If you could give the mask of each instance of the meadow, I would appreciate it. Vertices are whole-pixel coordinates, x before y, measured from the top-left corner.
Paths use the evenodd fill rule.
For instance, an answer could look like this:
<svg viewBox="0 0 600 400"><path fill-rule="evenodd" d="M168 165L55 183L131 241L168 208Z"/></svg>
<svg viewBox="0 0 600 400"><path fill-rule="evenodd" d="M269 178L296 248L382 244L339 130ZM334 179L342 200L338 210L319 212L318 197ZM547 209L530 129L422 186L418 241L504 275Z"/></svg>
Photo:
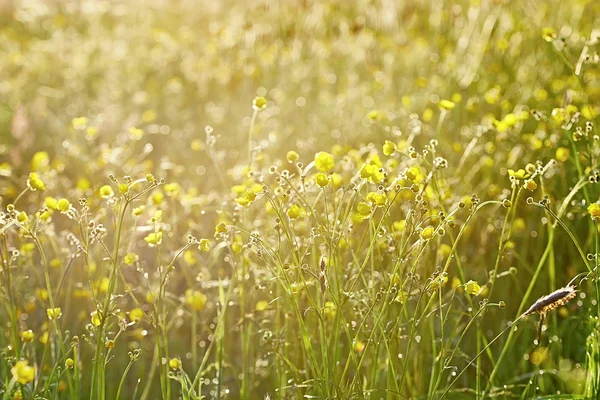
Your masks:
<svg viewBox="0 0 600 400"><path fill-rule="evenodd" d="M600 240L600 1L589 0L531 2L512 0L355 0L170 0L125 1L91 0L1 0L0 11L0 400L25 399L165 399L596 399L600 390Z"/></svg>

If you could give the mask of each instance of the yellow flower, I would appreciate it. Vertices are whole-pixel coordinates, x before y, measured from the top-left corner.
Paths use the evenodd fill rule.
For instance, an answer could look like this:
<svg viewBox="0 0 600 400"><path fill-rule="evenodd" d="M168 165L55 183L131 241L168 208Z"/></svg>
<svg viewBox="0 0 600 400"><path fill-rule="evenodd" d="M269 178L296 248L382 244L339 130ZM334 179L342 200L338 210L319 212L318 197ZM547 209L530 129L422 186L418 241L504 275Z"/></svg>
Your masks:
<svg viewBox="0 0 600 400"><path fill-rule="evenodd" d="M217 224L215 228L215 232L218 233L224 233L227 231L227 227L225 223L221 222L222 223Z"/></svg>
<svg viewBox="0 0 600 400"><path fill-rule="evenodd" d="M526 177L527 177L526 171L524 169L520 169L517 171L515 171L511 169L509 169L508 172L510 177L513 177L517 179L523 179Z"/></svg>
<svg viewBox="0 0 600 400"><path fill-rule="evenodd" d="M266 108L267 102L265 98L261 96L259 97L254 98L252 106L254 110L263 110Z"/></svg>
<svg viewBox="0 0 600 400"><path fill-rule="evenodd" d="M299 158L299 154L295 151L292 150L287 152L286 157L287 161L290 163L296 162Z"/></svg>
<svg viewBox="0 0 600 400"><path fill-rule="evenodd" d="M70 202L66 199L65 198L61 198L57 203L57 209L62 212L65 212L69 210L71 206Z"/></svg>
<svg viewBox="0 0 600 400"><path fill-rule="evenodd" d="M157 231L159 232L153 232L148 235L144 239L148 244L151 248L152 247L159 245L162 241L162 231Z"/></svg>
<svg viewBox="0 0 600 400"><path fill-rule="evenodd" d="M128 185L125 183L120 183L118 187L120 193L123 194L123 195L128 193L129 191L129 185Z"/></svg>
<svg viewBox="0 0 600 400"><path fill-rule="evenodd" d="M69 369L72 369L74 366L74 360L71 358L67 358L65 361L65 367Z"/></svg>
<svg viewBox="0 0 600 400"><path fill-rule="evenodd" d="M473 295L478 295L481 291L481 287L477 282L473 280L469 280L466 284L465 286L465 290L468 294Z"/></svg>
<svg viewBox="0 0 600 400"><path fill-rule="evenodd" d="M73 118L71 122L73 128L79 130L83 130L86 126L88 122L88 121L87 117L75 117L77 118Z"/></svg>
<svg viewBox="0 0 600 400"><path fill-rule="evenodd" d="M328 301L326 303L325 301L325 306L323 312L325 318L329 320L333 320L335 318L336 314L336 307L334 303L335 302Z"/></svg>
<svg viewBox="0 0 600 400"><path fill-rule="evenodd" d="M568 160L570 155L570 150L564 147L560 147L556 149L556 154L555 156L558 161L562 161L563 162Z"/></svg>
<svg viewBox="0 0 600 400"><path fill-rule="evenodd" d="M206 252L210 251L210 240L206 239L207 238L201 238L199 242L198 249L201 251Z"/></svg>
<svg viewBox="0 0 600 400"><path fill-rule="evenodd" d="M22 331L20 334L21 339L24 343L28 343L33 341L34 337L34 334L32 330L25 330L27 331Z"/></svg>
<svg viewBox="0 0 600 400"><path fill-rule="evenodd" d="M26 384L34 380L35 371L34 367L28 366L28 361L24 360L19 360L11 369L11 373L14 379L18 382L22 384Z"/></svg>
<svg viewBox="0 0 600 400"><path fill-rule="evenodd" d="M52 210L57 210L57 203L58 203L56 199L52 197L46 197L45 200L45 206Z"/></svg>
<svg viewBox="0 0 600 400"><path fill-rule="evenodd" d="M48 309L47 310L47 316L49 320L53 320L58 319L62 316L62 313L61 308L50 308Z"/></svg>
<svg viewBox="0 0 600 400"><path fill-rule="evenodd" d="M141 129L134 127L130 127L128 131L129 135L129 137L133 140L139 140L143 137L144 131Z"/></svg>
<svg viewBox="0 0 600 400"><path fill-rule="evenodd" d="M27 221L28 219L27 213L23 212L20 212L17 216L17 221L21 223L23 223Z"/></svg>
<svg viewBox="0 0 600 400"><path fill-rule="evenodd" d="M430 226L424 229L420 232L420 235L423 240L429 240L433 237L435 230L434 228Z"/></svg>
<svg viewBox="0 0 600 400"><path fill-rule="evenodd" d="M131 321L136 323L142 320L145 314L143 310L140 308L133 308L129 313L129 318Z"/></svg>
<svg viewBox="0 0 600 400"><path fill-rule="evenodd" d="M358 206L357 204L357 209L358 213L364 216L366 216L370 215L371 211L371 207L368 203L364 202L359 202Z"/></svg>
<svg viewBox="0 0 600 400"><path fill-rule="evenodd" d="M132 212L132 213L134 216L138 216L142 214L145 208L145 206L141 205L142 206L135 207Z"/></svg>
<svg viewBox="0 0 600 400"><path fill-rule="evenodd" d="M334 158L330 153L324 152L319 152L315 154L314 164L317 169L322 172L328 172L332 170L335 166Z"/></svg>
<svg viewBox="0 0 600 400"><path fill-rule="evenodd" d="M527 190L534 191L537 187L537 183L532 179L527 179L524 184L524 186Z"/></svg>
<svg viewBox="0 0 600 400"><path fill-rule="evenodd" d="M593 219L598 219L600 216L600 204L596 203L593 203L587 208L588 212L592 218Z"/></svg>
<svg viewBox="0 0 600 400"><path fill-rule="evenodd" d="M323 173L319 173L315 175L315 181L320 187L324 187L328 185L330 183L330 179Z"/></svg>
<svg viewBox="0 0 600 400"><path fill-rule="evenodd" d="M383 146L383 153L387 156L389 156L393 154L396 150L396 144L393 142L386 140Z"/></svg>
<svg viewBox="0 0 600 400"><path fill-rule="evenodd" d="M550 42L554 41L556 38L556 34L553 28L547 27L545 28L544 28L542 32L542 36L545 41Z"/></svg>
<svg viewBox="0 0 600 400"><path fill-rule="evenodd" d="M99 189L99 193L102 198L107 199L113 196L114 194L114 192L111 186L109 185L104 185Z"/></svg>
<svg viewBox="0 0 600 400"><path fill-rule="evenodd" d="M448 100L442 99L444 100L440 100L439 104L440 108L444 109L445 110L450 110L454 108L455 107L455 103L449 100Z"/></svg>
<svg viewBox="0 0 600 400"><path fill-rule="evenodd" d="M99 326L101 324L102 320L102 314L97 311L93 311L90 315L91 319L91 323L95 326Z"/></svg>
<svg viewBox="0 0 600 400"><path fill-rule="evenodd" d="M207 297L199 291L191 290L187 290L185 299L186 303L192 307L195 311L201 311L205 306L207 301Z"/></svg>
<svg viewBox="0 0 600 400"><path fill-rule="evenodd" d="M290 219L296 219L299 217L300 213L300 208L295 204L288 209L287 214Z"/></svg>
<svg viewBox="0 0 600 400"><path fill-rule="evenodd" d="M36 190L40 190L41 191L45 190L45 186L42 180L38 177L37 173L33 172L31 172L29 176L28 183L29 188L34 191Z"/></svg>
<svg viewBox="0 0 600 400"><path fill-rule="evenodd" d="M255 310L261 312L259 311L263 311L267 309L269 305L269 302L265 300L261 300L257 302L255 306Z"/></svg>
<svg viewBox="0 0 600 400"><path fill-rule="evenodd" d="M164 199L164 195L162 194L163 193L158 191L154 193L151 199L152 199L153 204L157 205L161 205Z"/></svg>
<svg viewBox="0 0 600 400"><path fill-rule="evenodd" d="M169 367L174 370L178 370L181 366L181 362L180 359L176 358L171 358L169 361Z"/></svg>
<svg viewBox="0 0 600 400"><path fill-rule="evenodd" d="M133 253L128 253L128 254L124 256L124 263L127 265L131 265L135 263L139 258L137 254Z"/></svg>

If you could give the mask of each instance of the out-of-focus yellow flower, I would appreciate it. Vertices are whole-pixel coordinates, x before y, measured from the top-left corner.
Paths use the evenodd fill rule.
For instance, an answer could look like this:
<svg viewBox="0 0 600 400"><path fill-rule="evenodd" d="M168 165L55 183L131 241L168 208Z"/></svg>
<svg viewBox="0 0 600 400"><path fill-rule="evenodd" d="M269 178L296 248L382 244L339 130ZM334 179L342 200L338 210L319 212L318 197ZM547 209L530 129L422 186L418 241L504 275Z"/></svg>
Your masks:
<svg viewBox="0 0 600 400"><path fill-rule="evenodd" d="M383 146L383 148L382 150L385 155L388 156L392 155L396 150L396 144L393 142L386 140Z"/></svg>
<svg viewBox="0 0 600 400"><path fill-rule="evenodd" d="M296 151L290 150L292 151L288 151L286 155L286 158L289 163L293 163L297 161L299 159L299 155Z"/></svg>
<svg viewBox="0 0 600 400"><path fill-rule="evenodd" d="M36 191L34 190L38 190L42 191L45 190L45 186L42 180L39 178L37 173L33 172L31 172L28 179L28 185L31 190Z"/></svg>
<svg viewBox="0 0 600 400"><path fill-rule="evenodd" d="M295 204L288 209L287 214L290 219L297 219L300 215L300 207L299 207Z"/></svg>
<svg viewBox="0 0 600 400"><path fill-rule="evenodd" d="M429 240L433 237L435 230L434 228L430 226L423 229L420 233L420 237L424 240Z"/></svg>
<svg viewBox="0 0 600 400"><path fill-rule="evenodd" d="M181 362L179 358L171 358L169 361L169 367L174 370L178 370L181 366Z"/></svg>
<svg viewBox="0 0 600 400"><path fill-rule="evenodd" d="M152 247L159 245L162 241L162 235L163 237L162 231L157 231L159 232L153 232L146 236L144 239L148 244L151 248Z"/></svg>
<svg viewBox="0 0 600 400"><path fill-rule="evenodd" d="M113 196L114 196L114 192L111 186L109 185L103 185L99 190L99 194L102 198L107 199Z"/></svg>
<svg viewBox="0 0 600 400"><path fill-rule="evenodd" d="M449 100L443 99L438 103L439 107L444 110L451 110L455 107L455 103Z"/></svg>
<svg viewBox="0 0 600 400"><path fill-rule="evenodd" d="M326 301L324 306L323 313L324 317L328 320L332 320L335 319L337 309L334 302L330 301Z"/></svg>
<svg viewBox="0 0 600 400"><path fill-rule="evenodd" d="M324 152L319 152L315 154L314 164L317 169L322 172L328 172L334 169L335 165L334 158L330 153Z"/></svg>
<svg viewBox="0 0 600 400"><path fill-rule="evenodd" d="M318 186L323 187L327 186L330 182L330 179L323 173L319 173L315 175L315 182L316 182Z"/></svg>
<svg viewBox="0 0 600 400"><path fill-rule="evenodd" d="M466 283L465 290L468 294L473 295L478 295L481 291L481 287L476 281L472 280L471 280Z"/></svg>
<svg viewBox="0 0 600 400"><path fill-rule="evenodd" d="M135 308L129 311L129 318L131 321L136 323L142 320L145 315L144 311L140 308Z"/></svg>
<svg viewBox="0 0 600 400"><path fill-rule="evenodd" d="M62 313L61 308L50 308L48 309L47 310L47 316L49 320L55 320L59 319L62 315Z"/></svg>
<svg viewBox="0 0 600 400"><path fill-rule="evenodd" d="M102 322L102 315L101 313L97 311L94 311L90 314L91 322L94 326L99 326Z"/></svg>
<svg viewBox="0 0 600 400"><path fill-rule="evenodd" d="M201 311L205 306L207 301L207 297L199 291L188 289L185 295L185 302L192 307L195 311Z"/></svg>
<svg viewBox="0 0 600 400"><path fill-rule="evenodd" d="M35 371L34 367L28 365L28 361L24 360L18 360L15 364L11 369L11 373L14 379L18 382L22 384L26 384L33 381L35 375Z"/></svg>
<svg viewBox="0 0 600 400"><path fill-rule="evenodd" d="M71 206L71 204L67 199L63 198L61 198L57 203L57 209L62 212L65 212L69 210Z"/></svg>
<svg viewBox="0 0 600 400"><path fill-rule="evenodd" d="M33 341L35 336L32 330L25 330L20 333L21 340L25 343L28 343Z"/></svg>
<svg viewBox="0 0 600 400"><path fill-rule="evenodd" d="M123 260L126 265L132 265L136 262L138 261L139 257L137 254L133 253L129 253L125 255Z"/></svg>
<svg viewBox="0 0 600 400"><path fill-rule="evenodd" d="M258 110L263 110L265 109L267 105L267 101L265 97L260 96L255 98L254 98L252 106L253 106L253 109Z"/></svg>
<svg viewBox="0 0 600 400"><path fill-rule="evenodd" d="M198 249L201 251L206 252L210 251L210 240L205 238L201 238L198 245Z"/></svg>
<svg viewBox="0 0 600 400"><path fill-rule="evenodd" d="M593 219L598 219L600 216L600 204L596 203L594 203L587 207L588 212L592 218Z"/></svg>
<svg viewBox="0 0 600 400"><path fill-rule="evenodd" d="M257 302L255 306L255 310L261 312L259 311L263 311L267 309L269 305L269 302L265 300L261 300Z"/></svg>

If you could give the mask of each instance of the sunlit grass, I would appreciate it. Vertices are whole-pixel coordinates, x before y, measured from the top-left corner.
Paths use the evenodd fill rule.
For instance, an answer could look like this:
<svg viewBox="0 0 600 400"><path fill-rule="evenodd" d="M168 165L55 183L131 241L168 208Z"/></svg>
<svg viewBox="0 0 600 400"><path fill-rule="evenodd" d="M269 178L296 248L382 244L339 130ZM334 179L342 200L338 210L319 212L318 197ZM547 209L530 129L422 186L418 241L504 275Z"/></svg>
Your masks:
<svg viewBox="0 0 600 400"><path fill-rule="evenodd" d="M593 1L529 3L504 1L317 2L283 1L243 2L47 2L25 0L0 3L0 301L0 397L6 399L270 399L529 398L594 398L600 389L599 348L600 287L598 268L600 62L599 4Z"/></svg>

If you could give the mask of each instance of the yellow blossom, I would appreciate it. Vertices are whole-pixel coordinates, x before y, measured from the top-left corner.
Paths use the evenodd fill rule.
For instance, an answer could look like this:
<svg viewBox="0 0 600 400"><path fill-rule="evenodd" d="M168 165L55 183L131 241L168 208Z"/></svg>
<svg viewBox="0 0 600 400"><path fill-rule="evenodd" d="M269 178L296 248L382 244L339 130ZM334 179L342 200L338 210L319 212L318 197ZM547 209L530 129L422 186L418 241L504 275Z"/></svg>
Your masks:
<svg viewBox="0 0 600 400"><path fill-rule="evenodd" d="M396 150L396 144L393 142L386 140L383 146L383 154L386 154L384 155L389 156L393 154Z"/></svg>
<svg viewBox="0 0 600 400"><path fill-rule="evenodd" d="M99 189L99 193L102 198L107 199L113 196L114 194L114 192L111 186L109 185L104 185Z"/></svg>
<svg viewBox="0 0 600 400"><path fill-rule="evenodd" d="M57 209L62 212L65 212L69 210L71 206L70 202L66 199L65 198L61 198L57 203Z"/></svg>
<svg viewBox="0 0 600 400"><path fill-rule="evenodd" d="M35 375L35 371L34 367L28 365L28 361L24 360L19 360L11 369L11 373L14 379L18 382L22 384L26 384L33 381Z"/></svg>
<svg viewBox="0 0 600 400"><path fill-rule="evenodd" d="M201 311L205 306L207 301L207 297L199 291L187 289L185 297L185 302L192 307L195 311Z"/></svg>
<svg viewBox="0 0 600 400"><path fill-rule="evenodd" d="M45 190L45 186L42 180L38 177L37 173L33 172L32 171L29 175L28 184L29 188L34 191L36 190L40 190L41 191Z"/></svg>
<svg viewBox="0 0 600 400"><path fill-rule="evenodd" d="M315 181L320 187L324 187L328 185L330 183L330 179L323 173L319 173L315 175Z"/></svg>
<svg viewBox="0 0 600 400"><path fill-rule="evenodd" d="M420 233L421 238L424 240L429 240L433 237L435 230L434 228L430 226L423 229Z"/></svg>
<svg viewBox="0 0 600 400"><path fill-rule="evenodd" d="M50 308L48 309L47 310L47 316L49 320L55 320L59 319L62 315L62 313L61 308Z"/></svg>
<svg viewBox="0 0 600 400"><path fill-rule="evenodd" d="M171 358L169 361L169 367L174 370L178 370L181 366L181 362L180 359L176 358Z"/></svg>
<svg viewBox="0 0 600 400"><path fill-rule="evenodd" d="M328 172L332 170L335 166L334 158L330 153L324 152L319 152L315 154L314 164L317 169L322 172Z"/></svg>
<svg viewBox="0 0 600 400"><path fill-rule="evenodd" d="M465 286L465 290L468 294L473 295L478 295L481 291L481 287L477 282L473 280L469 280L466 284Z"/></svg>
<svg viewBox="0 0 600 400"><path fill-rule="evenodd" d="M159 245L162 241L162 231L157 231L159 232L153 232L146 236L144 239L148 244L151 248L152 247Z"/></svg>
<svg viewBox="0 0 600 400"><path fill-rule="evenodd" d="M288 209L287 214L290 219L297 219L300 215L300 207L299 207L295 204Z"/></svg>
<svg viewBox="0 0 600 400"><path fill-rule="evenodd" d="M32 342L34 338L34 334L32 330L25 330L27 331L22 331L20 334L21 340L26 343Z"/></svg>

